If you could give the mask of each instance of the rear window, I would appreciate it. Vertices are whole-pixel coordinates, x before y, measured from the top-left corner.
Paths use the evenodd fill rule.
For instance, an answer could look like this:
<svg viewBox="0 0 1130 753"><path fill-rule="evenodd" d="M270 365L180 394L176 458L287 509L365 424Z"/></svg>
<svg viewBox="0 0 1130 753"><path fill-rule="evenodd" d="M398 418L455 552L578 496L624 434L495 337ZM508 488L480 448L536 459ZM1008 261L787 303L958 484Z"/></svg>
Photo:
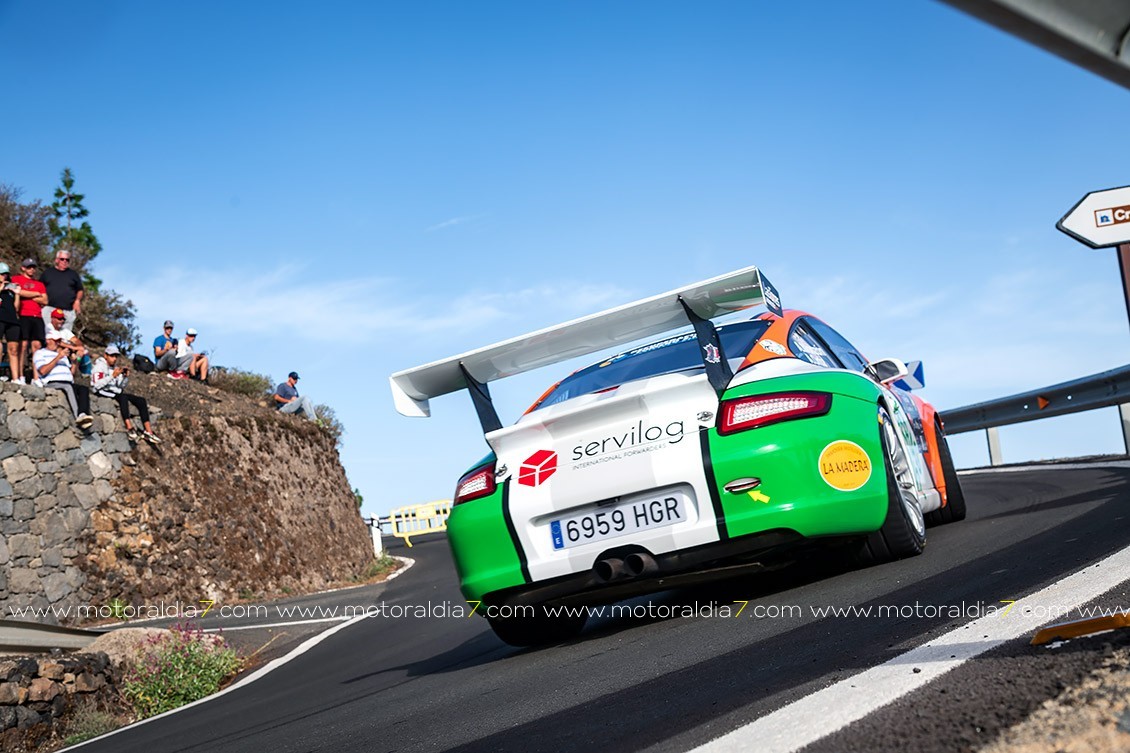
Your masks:
<svg viewBox="0 0 1130 753"><path fill-rule="evenodd" d="M699 347L694 333L690 332L646 345L617 355L605 361L585 368L564 379L537 407L542 408L582 395L597 392L637 380L680 371L703 368ZM729 359L744 358L768 328L770 322L758 320L725 325L719 328L723 351Z"/></svg>

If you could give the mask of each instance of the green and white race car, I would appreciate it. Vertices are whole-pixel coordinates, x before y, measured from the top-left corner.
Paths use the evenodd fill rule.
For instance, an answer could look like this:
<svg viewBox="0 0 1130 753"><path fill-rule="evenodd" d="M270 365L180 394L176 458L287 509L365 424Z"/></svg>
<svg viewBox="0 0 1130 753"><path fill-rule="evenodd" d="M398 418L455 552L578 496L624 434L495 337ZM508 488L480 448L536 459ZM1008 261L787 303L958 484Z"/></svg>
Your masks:
<svg viewBox="0 0 1130 753"><path fill-rule="evenodd" d="M668 588L737 565L788 561L812 544L843 546L867 564L921 553L928 524L964 519L965 504L939 419L932 406L906 390L907 365L893 358L870 363L829 325L803 312L781 309L778 293L756 267L749 268L393 375L390 381L398 410L407 416L429 416L429 399L465 388L470 392L492 452L458 481L447 530L465 598L478 602L499 637L515 646L554 642L577 634L584 626L583 610L563 610L558 607L597 604ZM663 339L630 349L575 372L546 391L514 425L503 427L489 397L488 382L544 366L674 331ZM712 319L763 304L770 310L749 319L715 326Z"/></svg>

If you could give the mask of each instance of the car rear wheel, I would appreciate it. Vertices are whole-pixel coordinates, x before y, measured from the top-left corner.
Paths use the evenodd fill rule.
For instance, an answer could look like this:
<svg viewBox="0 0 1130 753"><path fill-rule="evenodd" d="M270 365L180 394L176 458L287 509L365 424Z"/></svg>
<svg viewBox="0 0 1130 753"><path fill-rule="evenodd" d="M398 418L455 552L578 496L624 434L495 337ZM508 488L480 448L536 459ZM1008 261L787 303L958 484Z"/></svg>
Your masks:
<svg viewBox="0 0 1130 753"><path fill-rule="evenodd" d="M857 557L862 564L880 563L920 554L925 546L925 520L918 501L913 491L914 485L909 462L898 439L894 425L887 411L881 408L879 412L880 436L883 451L887 482L888 504L886 519L879 530L868 535L858 551Z"/></svg>
<svg viewBox="0 0 1130 753"><path fill-rule="evenodd" d="M948 445L941 422L936 420L935 429L939 454L939 459L946 491L947 502L945 506L926 515L926 524L932 526L963 520L966 516L966 503Z"/></svg>
<svg viewBox="0 0 1130 753"><path fill-rule="evenodd" d="M546 614L542 605L531 607L531 613L507 617L488 617L488 622L498 638L510 645L520 647L538 646L555 644L575 637L580 634L588 617L583 612L578 616L564 614L560 616Z"/></svg>

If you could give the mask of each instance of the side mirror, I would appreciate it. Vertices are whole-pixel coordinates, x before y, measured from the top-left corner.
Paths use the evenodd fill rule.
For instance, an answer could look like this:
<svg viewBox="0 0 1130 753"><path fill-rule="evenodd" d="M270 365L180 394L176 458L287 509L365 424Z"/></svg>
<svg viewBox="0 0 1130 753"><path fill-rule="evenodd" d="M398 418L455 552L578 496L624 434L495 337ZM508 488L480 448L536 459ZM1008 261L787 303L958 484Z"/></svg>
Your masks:
<svg viewBox="0 0 1130 753"><path fill-rule="evenodd" d="M876 361L869 364L869 369L874 377L882 384L889 384L902 378L909 374L907 366L904 362L898 359L889 358Z"/></svg>

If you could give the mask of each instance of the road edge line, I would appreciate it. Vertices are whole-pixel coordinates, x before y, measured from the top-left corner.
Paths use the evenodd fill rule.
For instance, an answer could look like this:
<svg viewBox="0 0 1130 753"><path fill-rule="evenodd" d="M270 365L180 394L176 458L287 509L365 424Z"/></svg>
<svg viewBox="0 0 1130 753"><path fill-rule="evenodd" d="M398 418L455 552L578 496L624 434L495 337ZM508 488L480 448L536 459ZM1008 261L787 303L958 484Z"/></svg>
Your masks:
<svg viewBox="0 0 1130 753"><path fill-rule="evenodd" d="M143 719L74 745L59 749L58 753L74 750L84 746L110 737L127 730L131 730L143 725L211 701L239 688L245 687L305 653L334 634L366 618L364 613L312 636L286 654L273 660L241 679L213 694L154 716ZM408 570L415 564L415 560L409 558L395 557L406 565L381 583L387 583Z"/></svg>
<svg viewBox="0 0 1130 753"><path fill-rule="evenodd" d="M759 718L695 747L690 753L736 753L747 750L751 740L756 740L760 753L791 753L839 731L912 692L979 655L1024 635L1056 619L1038 613L1039 602L1076 609L1130 579L1130 547L1126 547L1033 593L1011 602L1008 612L1016 612L1012 618L995 611L926 641L920 646L793 701ZM968 631L984 637L972 640Z"/></svg>

